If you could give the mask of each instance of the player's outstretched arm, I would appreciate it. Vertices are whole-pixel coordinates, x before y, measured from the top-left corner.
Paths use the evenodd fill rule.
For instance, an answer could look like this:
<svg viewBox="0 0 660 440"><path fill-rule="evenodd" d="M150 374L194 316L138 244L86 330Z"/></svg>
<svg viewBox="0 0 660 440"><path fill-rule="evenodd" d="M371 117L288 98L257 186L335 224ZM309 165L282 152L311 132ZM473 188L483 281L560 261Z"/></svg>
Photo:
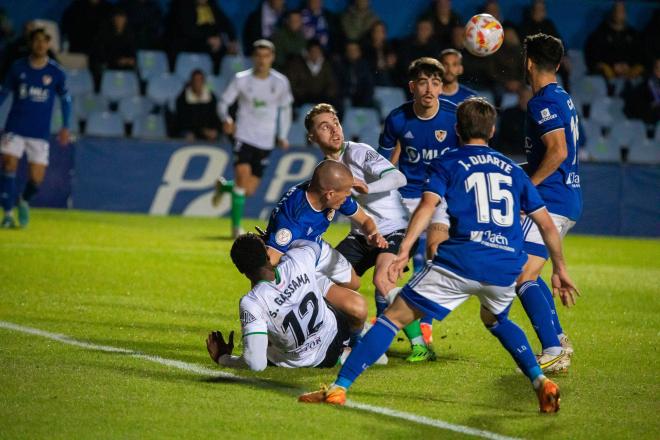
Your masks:
<svg viewBox="0 0 660 440"><path fill-rule="evenodd" d="M413 213L408 226L406 233L396 257L392 262L388 270L388 277L391 282L395 283L400 277L410 257L410 250L421 234L428 226L434 211L441 199L439 195L429 192L424 192L419 204Z"/></svg>
<svg viewBox="0 0 660 440"><path fill-rule="evenodd" d="M546 148L545 154L538 168L530 178L533 184L536 186L543 182L548 177L555 172L566 158L568 154L565 132L562 128L547 133L541 138Z"/></svg>
<svg viewBox="0 0 660 440"><path fill-rule="evenodd" d="M530 216L538 228L549 252L553 268L552 283L553 291L553 295L559 295L563 304L568 307L575 305L577 296L580 296L577 288L571 279L567 271L562 251L561 239L558 231L547 210L548 209L542 208L530 214Z"/></svg>
<svg viewBox="0 0 660 440"><path fill-rule="evenodd" d="M380 233L377 228L376 224L371 216L370 216L364 211L362 207L358 207L358 209L351 219L361 226L360 228L367 238L368 243L373 246L384 249L388 247L388 243Z"/></svg>
<svg viewBox="0 0 660 440"><path fill-rule="evenodd" d="M222 366L239 369L249 369L255 371L263 371L267 366L267 359L266 355L268 343L267 335L262 333L245 335L243 339L244 351L241 356L232 356L234 331L230 332L228 342L225 342L221 332L217 331L208 335L207 342L207 349L212 359L217 363Z"/></svg>

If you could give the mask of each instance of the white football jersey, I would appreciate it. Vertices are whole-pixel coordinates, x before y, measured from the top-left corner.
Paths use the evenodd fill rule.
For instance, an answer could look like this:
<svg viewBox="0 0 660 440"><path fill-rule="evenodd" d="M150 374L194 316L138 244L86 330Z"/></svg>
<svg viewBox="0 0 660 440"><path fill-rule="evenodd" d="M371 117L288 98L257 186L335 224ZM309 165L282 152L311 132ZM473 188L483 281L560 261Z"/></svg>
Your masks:
<svg viewBox="0 0 660 440"><path fill-rule="evenodd" d="M394 189L389 191L371 194L358 194L354 197L362 207L374 220L380 233L386 235L400 229L406 229L408 225L409 215L398 190ZM347 141L338 159L349 167L354 177L368 184L378 180L386 172L396 170L394 165L367 144ZM360 228L352 223L352 233L362 234Z"/></svg>
<svg viewBox="0 0 660 440"><path fill-rule="evenodd" d="M323 291L315 277L317 260L320 256L320 247L315 243L305 241L305 245L293 247L283 255L276 269L276 279L271 282L260 282L240 300L240 317L243 337L260 332L268 335L267 359L277 366L291 368L316 366L324 360L328 348L337 334L337 322L334 314L327 305L324 299Z"/></svg>
<svg viewBox="0 0 660 440"><path fill-rule="evenodd" d="M236 118L236 127L235 138L239 141L266 150L272 150L275 145L275 138L277 130L278 112L280 107L290 106L294 102L288 78L271 68L268 78L261 79L252 74L252 68L237 73L227 87L221 96L221 101L228 106L232 104L238 99L238 108ZM279 135L285 137L286 133Z"/></svg>

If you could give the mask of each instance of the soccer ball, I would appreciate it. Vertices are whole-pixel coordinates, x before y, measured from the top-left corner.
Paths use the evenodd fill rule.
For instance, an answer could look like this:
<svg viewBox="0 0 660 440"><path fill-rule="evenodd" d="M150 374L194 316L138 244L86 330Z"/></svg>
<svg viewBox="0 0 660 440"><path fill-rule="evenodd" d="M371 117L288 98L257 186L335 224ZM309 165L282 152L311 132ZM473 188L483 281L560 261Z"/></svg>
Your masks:
<svg viewBox="0 0 660 440"><path fill-rule="evenodd" d="M472 54L479 57L484 57L495 53L501 46L503 42L503 27L496 18L489 14L477 14L470 19L466 25L465 30L465 48Z"/></svg>

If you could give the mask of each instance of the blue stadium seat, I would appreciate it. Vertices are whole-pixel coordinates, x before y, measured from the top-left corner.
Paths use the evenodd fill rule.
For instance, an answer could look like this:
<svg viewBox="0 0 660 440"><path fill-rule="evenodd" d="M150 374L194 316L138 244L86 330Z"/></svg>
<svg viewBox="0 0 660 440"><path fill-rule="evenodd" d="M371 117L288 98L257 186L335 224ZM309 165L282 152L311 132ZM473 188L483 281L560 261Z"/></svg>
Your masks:
<svg viewBox="0 0 660 440"><path fill-rule="evenodd" d="M122 98L119 103L118 110L124 121L125 122L131 122L143 115L149 114L154 109L154 103L149 98L140 96L131 96Z"/></svg>
<svg viewBox="0 0 660 440"><path fill-rule="evenodd" d="M182 52L177 55L175 66L175 74L187 81L189 78L192 71L199 69L203 71L208 76L212 74L212 62L211 57L205 53Z"/></svg>
<svg viewBox="0 0 660 440"><path fill-rule="evenodd" d="M145 50L139 50L137 53L137 66L140 77L144 80L147 80L154 76L169 72L169 67L167 57L163 51Z"/></svg>
<svg viewBox="0 0 660 440"><path fill-rule="evenodd" d="M506 92L502 95L500 106L501 110L502 109L512 108L517 106L518 102L518 96L516 93Z"/></svg>
<svg viewBox="0 0 660 440"><path fill-rule="evenodd" d="M573 94L577 99L578 102L583 103L593 102L598 98L607 96L607 85L605 79L599 75L587 75L578 80L573 86Z"/></svg>
<svg viewBox="0 0 660 440"><path fill-rule="evenodd" d="M211 90L218 99L222 94L228 83L226 78L218 76L213 75L206 78L208 88Z"/></svg>
<svg viewBox="0 0 660 440"><path fill-rule="evenodd" d="M630 147L628 155L628 161L632 163L653 164L660 164L660 143L650 139L644 139L643 141Z"/></svg>
<svg viewBox="0 0 660 440"><path fill-rule="evenodd" d="M120 137L124 135L124 124L119 114L114 112L103 111L101 112L94 112L88 115L86 127L86 134L92 136L107 136Z"/></svg>
<svg viewBox="0 0 660 440"><path fill-rule="evenodd" d="M579 50L574 49L570 49L566 52L571 65L570 78L572 82L578 81L587 74L587 69L583 52Z"/></svg>
<svg viewBox="0 0 660 440"><path fill-rule="evenodd" d="M474 90L477 94L477 96L485 98L487 101L493 105L495 105L495 97L493 93L491 91L487 90Z"/></svg>
<svg viewBox="0 0 660 440"><path fill-rule="evenodd" d="M346 140L353 140L357 139L357 141L369 144L376 149L378 148L378 139L381 131L380 118L378 112L372 108L353 107L346 110L343 122Z"/></svg>
<svg viewBox="0 0 660 440"><path fill-rule="evenodd" d="M621 158L620 148L613 145L609 138L601 136L599 136L592 139L588 139L586 146L585 145L590 160L601 162L619 162Z"/></svg>
<svg viewBox="0 0 660 440"><path fill-rule="evenodd" d="M237 72L245 70L251 67L251 60L247 58L240 55L227 55L223 57L221 62L219 76L226 79L228 82Z"/></svg>
<svg viewBox="0 0 660 440"><path fill-rule="evenodd" d="M299 147L303 147L308 146L307 135L307 131L302 123L293 123L291 127L288 135L288 139L289 143L293 146Z"/></svg>
<svg viewBox="0 0 660 440"><path fill-rule="evenodd" d="M112 101L118 101L122 98L128 96L134 96L139 94L139 84L137 76L134 72L130 71L112 70L107 70L103 72L101 83L101 94Z"/></svg>
<svg viewBox="0 0 660 440"><path fill-rule="evenodd" d="M90 93L92 93L94 88L92 76L88 69L66 69L66 83L69 91L72 96L78 96Z"/></svg>
<svg viewBox="0 0 660 440"><path fill-rule="evenodd" d="M51 115L50 133L54 134L59 132L63 125L63 121L61 109L61 101L58 99L53 108L52 117ZM70 123L70 132L75 134L78 130L78 126L73 117ZM75 99L75 97L71 99Z"/></svg>
<svg viewBox="0 0 660 440"><path fill-rule="evenodd" d="M624 102L621 98L615 97L602 96L595 99L591 104L590 118L598 123L602 126L608 126L615 122L621 121L625 119L623 111Z"/></svg>
<svg viewBox="0 0 660 440"><path fill-rule="evenodd" d="M85 121L90 113L106 111L109 108L107 99L102 96L91 93L88 94L77 96L73 99L73 105L72 116L75 121Z"/></svg>
<svg viewBox="0 0 660 440"><path fill-rule="evenodd" d="M134 122L132 132L132 137L150 139L161 139L167 137L167 135L164 118L163 114L147 114L137 118Z"/></svg>
<svg viewBox="0 0 660 440"><path fill-rule="evenodd" d="M381 119L385 119L391 111L402 104L406 101L406 96L403 90L398 87L379 87L374 88L374 98L380 111Z"/></svg>
<svg viewBox="0 0 660 440"><path fill-rule="evenodd" d="M585 118L581 118L580 121L581 125L581 129L580 136L581 139L586 136L587 141L597 138L602 136L602 130L601 125L597 122L593 120Z"/></svg>
<svg viewBox="0 0 660 440"><path fill-rule="evenodd" d="M629 119L622 119L624 120L619 120L613 125L609 135L609 137L614 145L618 147L628 147L632 149L637 144L642 142L647 138L645 125L641 120Z"/></svg>
<svg viewBox="0 0 660 440"><path fill-rule="evenodd" d="M0 129L4 129L8 115L10 111L13 99L13 95L11 93L5 100L0 107Z"/></svg>
<svg viewBox="0 0 660 440"><path fill-rule="evenodd" d="M146 95L158 105L163 105L175 100L183 88L184 82L181 78L176 75L166 73L150 78L147 86Z"/></svg>

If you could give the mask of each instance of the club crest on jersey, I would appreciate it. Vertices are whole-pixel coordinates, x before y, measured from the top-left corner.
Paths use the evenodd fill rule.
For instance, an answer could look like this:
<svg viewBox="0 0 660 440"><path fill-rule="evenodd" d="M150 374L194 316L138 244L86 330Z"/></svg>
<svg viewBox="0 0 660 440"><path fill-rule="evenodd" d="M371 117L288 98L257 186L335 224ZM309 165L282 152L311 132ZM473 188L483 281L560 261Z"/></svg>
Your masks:
<svg viewBox="0 0 660 440"><path fill-rule="evenodd" d="M249 311L245 310L243 310L240 315L240 319L243 326L245 326L250 323L251 323L257 320L256 319Z"/></svg>
<svg viewBox="0 0 660 440"><path fill-rule="evenodd" d="M52 77L49 75L44 75L43 74L42 81L45 86L48 86L52 81Z"/></svg>
<svg viewBox="0 0 660 440"><path fill-rule="evenodd" d="M442 142L445 140L447 133L447 131L445 130L435 130L435 135L436 139L438 142Z"/></svg>
<svg viewBox="0 0 660 440"><path fill-rule="evenodd" d="M282 228L277 231L275 235L275 240L278 245L283 246L288 245L292 238L292 234L290 230L285 228Z"/></svg>
<svg viewBox="0 0 660 440"><path fill-rule="evenodd" d="M328 221L332 221L333 220L335 215L335 211L334 209L330 209L327 214L326 217Z"/></svg>

